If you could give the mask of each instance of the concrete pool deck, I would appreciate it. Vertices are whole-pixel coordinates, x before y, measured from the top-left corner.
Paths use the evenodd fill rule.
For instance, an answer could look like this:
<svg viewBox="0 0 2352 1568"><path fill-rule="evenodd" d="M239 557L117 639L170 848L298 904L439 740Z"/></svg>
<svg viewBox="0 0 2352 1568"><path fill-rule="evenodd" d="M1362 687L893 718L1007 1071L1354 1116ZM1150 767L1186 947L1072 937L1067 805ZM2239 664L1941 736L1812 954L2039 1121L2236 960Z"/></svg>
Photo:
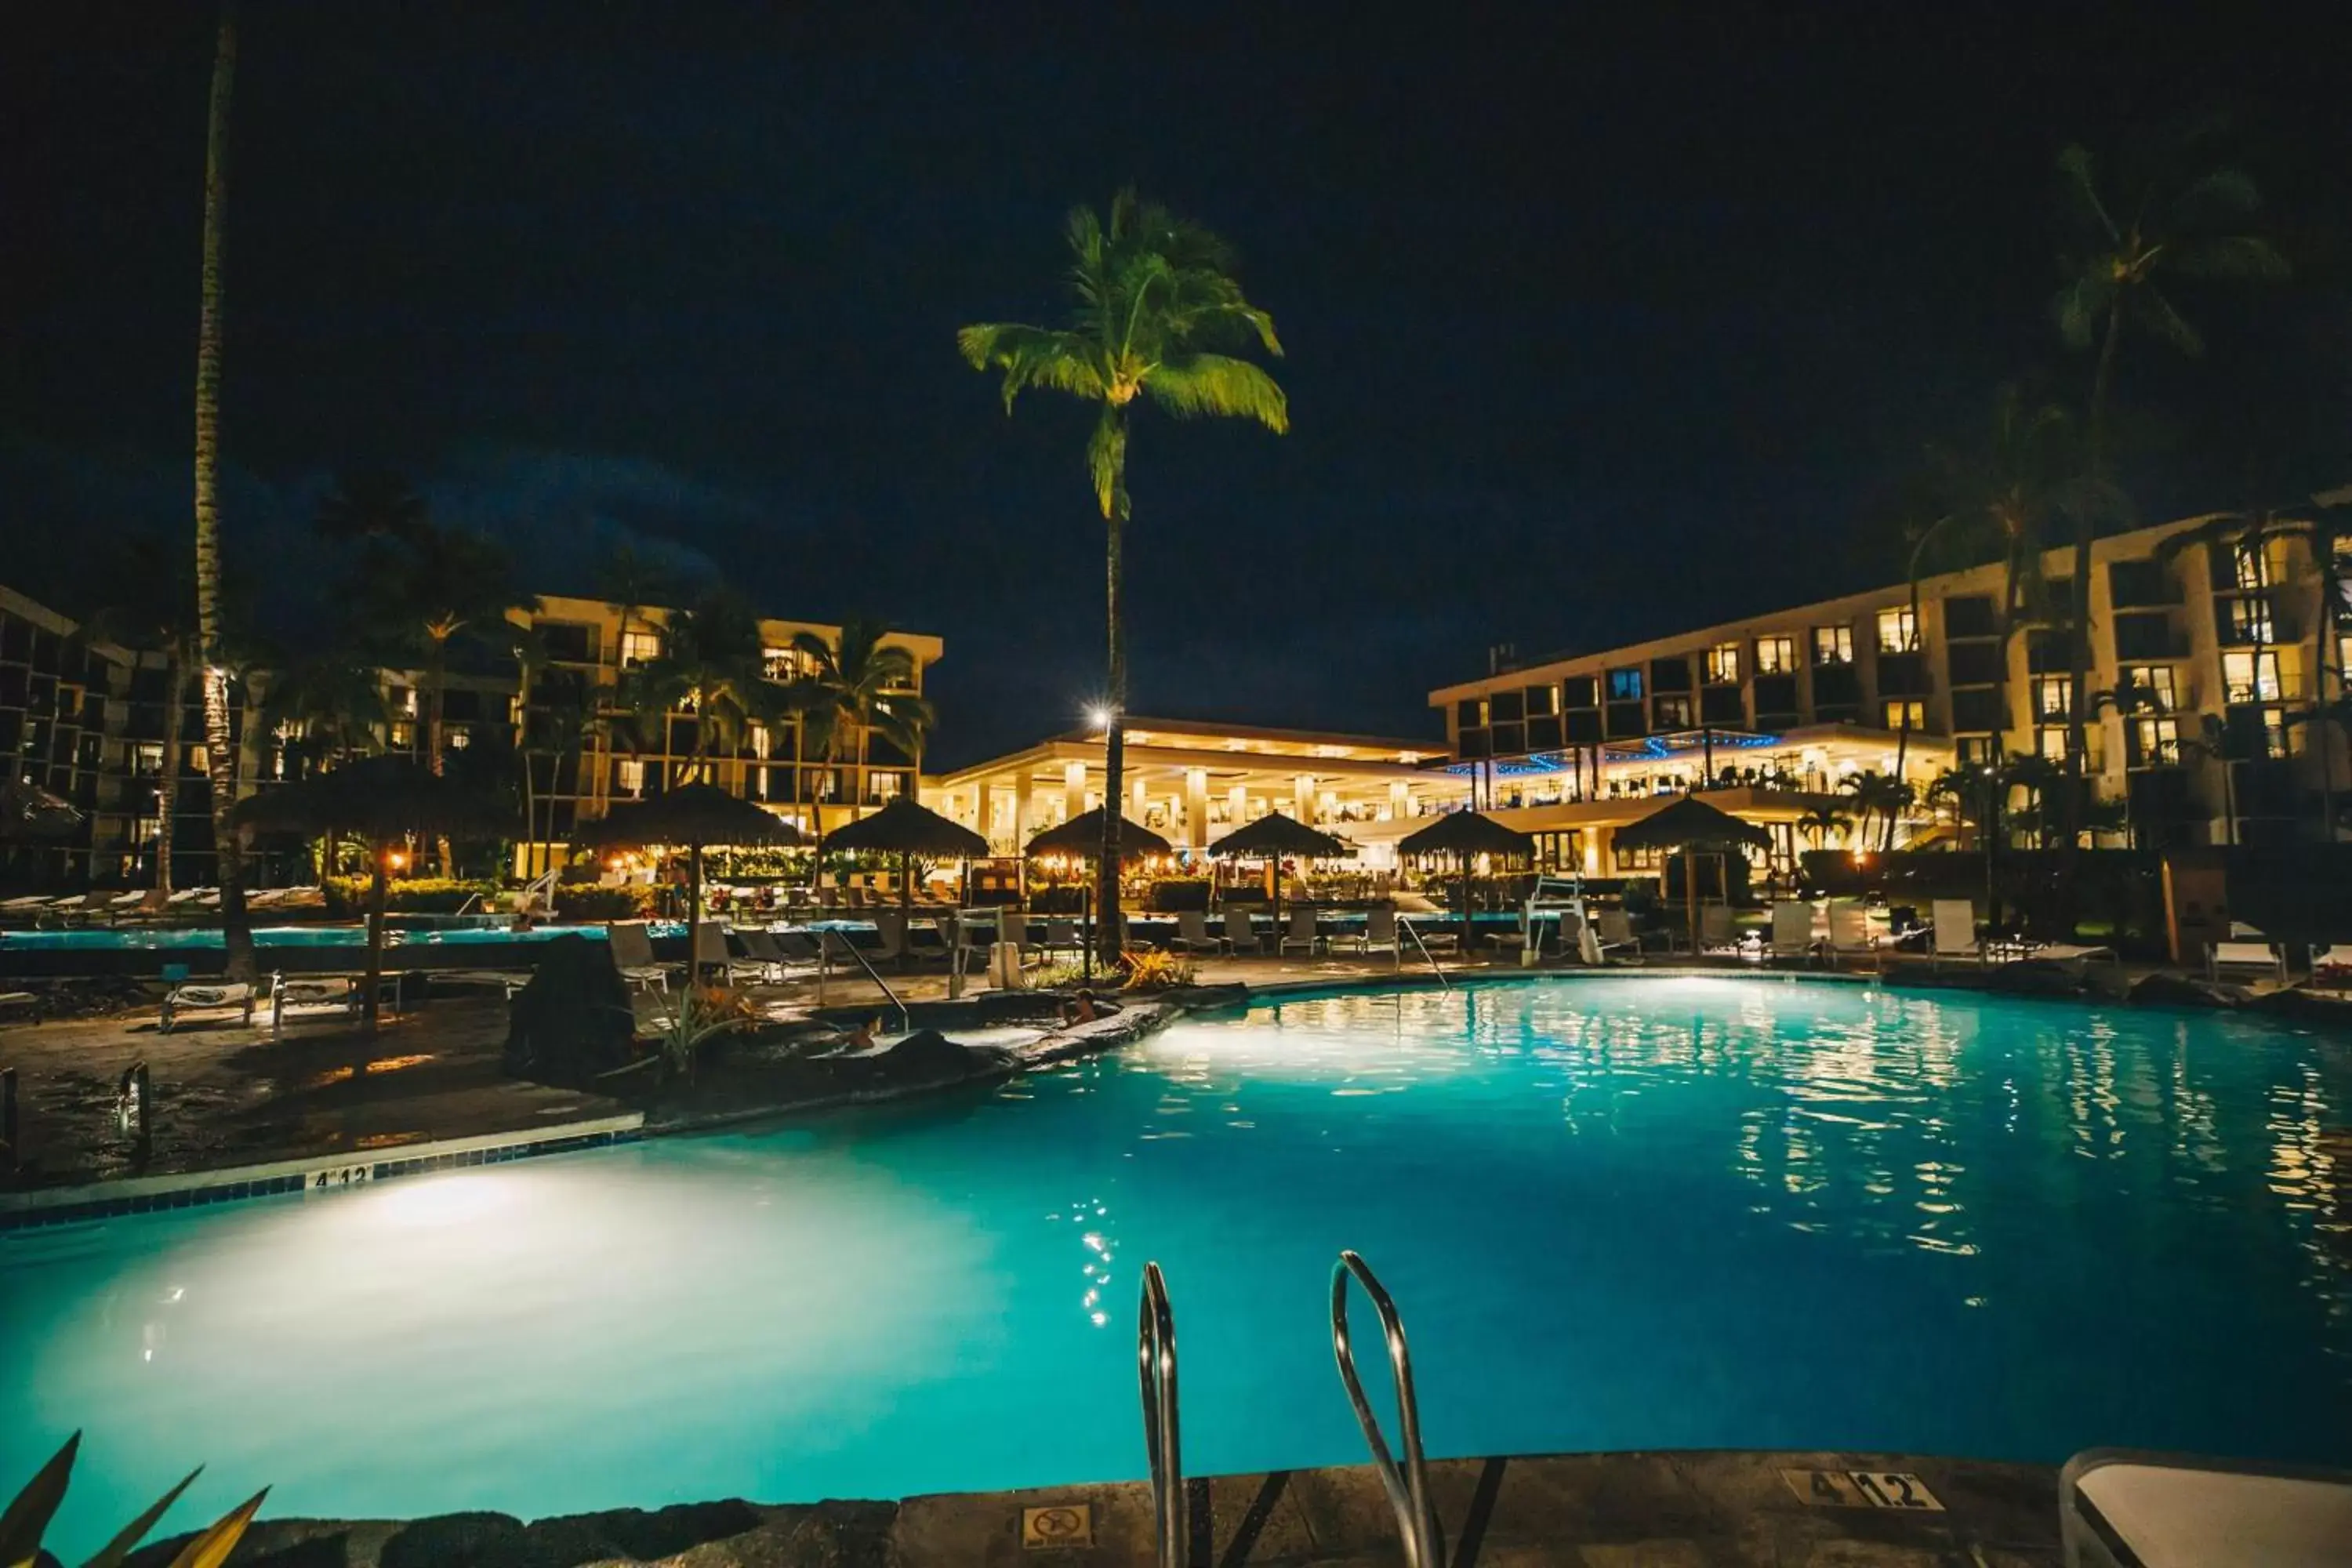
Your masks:
<svg viewBox="0 0 2352 1568"><path fill-rule="evenodd" d="M1450 1568L1769 1568L1868 1564L1902 1568L2041 1568L2060 1563L2056 1470L2051 1467L1863 1453L1704 1451L1599 1454L1432 1461L1427 1478ZM1146 1484L1118 1483L772 1507L738 1501L574 1516L527 1524L508 1515L472 1513L409 1521L262 1521L231 1561L238 1568L394 1568L426 1563L468 1568L608 1568L647 1563L675 1568L1100 1568L1155 1562L1152 1500ZM1194 1563L1223 1568L1360 1568L1404 1562L1394 1517L1370 1465L1194 1479L1186 1487ZM1885 1478L1880 1497L1910 1496L1916 1507L1874 1507L1853 1477Z"/></svg>

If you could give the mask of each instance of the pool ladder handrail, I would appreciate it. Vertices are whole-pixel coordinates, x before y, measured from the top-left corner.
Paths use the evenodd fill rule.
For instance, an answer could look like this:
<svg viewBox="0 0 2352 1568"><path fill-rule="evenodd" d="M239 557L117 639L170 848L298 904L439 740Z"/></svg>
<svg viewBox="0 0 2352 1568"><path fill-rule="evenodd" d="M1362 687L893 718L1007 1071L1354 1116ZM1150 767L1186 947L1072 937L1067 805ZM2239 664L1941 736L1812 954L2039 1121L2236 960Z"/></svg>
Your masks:
<svg viewBox="0 0 2352 1568"><path fill-rule="evenodd" d="M1161 1270L1156 1262L1145 1263L1139 1308L1138 1363L1149 1471L1154 1506L1157 1560L1161 1568L1186 1568L1190 1556L1179 1426L1176 1338L1171 1307Z"/></svg>
<svg viewBox="0 0 2352 1568"><path fill-rule="evenodd" d="M1443 989L1450 991L1450 984L1438 962L1416 928L1409 919L1400 913L1397 922L1399 930L1411 937L1414 944L1419 948ZM1401 964L1402 948L1401 942L1398 949Z"/></svg>
<svg viewBox="0 0 2352 1568"><path fill-rule="evenodd" d="M1392 1300L1359 1253L1342 1249L1331 1275L1332 1341L1338 1369L1397 1521L1409 1568L1444 1568L1443 1550L1435 1518L1429 1502L1416 1400L1404 1331ZM1349 1277L1360 1280L1380 1320L1396 1389L1402 1467L1391 1454L1356 1371L1346 1312Z"/></svg>
<svg viewBox="0 0 2352 1568"><path fill-rule="evenodd" d="M899 1015L901 1034L911 1033L911 1015L907 1005L856 945L844 934L837 933L827 928L820 928L818 932L821 971L827 948L827 939L841 934L841 945L874 982Z"/></svg>

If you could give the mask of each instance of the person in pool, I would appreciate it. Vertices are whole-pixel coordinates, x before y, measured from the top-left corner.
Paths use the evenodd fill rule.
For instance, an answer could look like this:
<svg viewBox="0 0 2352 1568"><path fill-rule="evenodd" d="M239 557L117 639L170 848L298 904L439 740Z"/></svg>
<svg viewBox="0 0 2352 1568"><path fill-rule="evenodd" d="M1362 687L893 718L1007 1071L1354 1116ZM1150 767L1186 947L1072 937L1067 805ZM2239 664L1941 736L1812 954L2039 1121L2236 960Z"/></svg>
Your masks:
<svg viewBox="0 0 2352 1568"><path fill-rule="evenodd" d="M1090 988L1081 987L1071 999L1064 1003L1061 1009L1062 1022L1066 1026L1090 1023L1120 1011L1119 1005L1106 999L1097 999Z"/></svg>

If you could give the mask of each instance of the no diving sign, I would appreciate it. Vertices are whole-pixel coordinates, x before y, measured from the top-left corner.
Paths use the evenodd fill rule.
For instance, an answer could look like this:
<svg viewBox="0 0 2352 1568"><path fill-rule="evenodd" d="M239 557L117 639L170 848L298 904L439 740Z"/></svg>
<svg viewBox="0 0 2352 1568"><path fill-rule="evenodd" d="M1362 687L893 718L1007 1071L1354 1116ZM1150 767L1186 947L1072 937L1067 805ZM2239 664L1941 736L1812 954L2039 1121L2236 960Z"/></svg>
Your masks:
<svg viewBox="0 0 2352 1568"><path fill-rule="evenodd" d="M1021 1510L1022 1544L1025 1550L1045 1550L1090 1547L1095 1543L1089 1504L1066 1504Z"/></svg>

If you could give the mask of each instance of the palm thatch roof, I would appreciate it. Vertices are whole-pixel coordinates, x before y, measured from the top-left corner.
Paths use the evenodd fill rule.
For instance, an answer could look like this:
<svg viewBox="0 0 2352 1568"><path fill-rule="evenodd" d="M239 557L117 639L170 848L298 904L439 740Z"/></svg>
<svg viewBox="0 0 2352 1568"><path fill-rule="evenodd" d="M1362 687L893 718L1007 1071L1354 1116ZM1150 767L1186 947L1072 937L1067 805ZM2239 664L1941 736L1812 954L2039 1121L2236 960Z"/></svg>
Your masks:
<svg viewBox="0 0 2352 1568"><path fill-rule="evenodd" d="M894 798L875 814L850 823L826 836L825 846L830 849L894 853L943 858L974 858L987 857L990 846L981 835L902 795Z"/></svg>
<svg viewBox="0 0 2352 1568"><path fill-rule="evenodd" d="M1220 858L1259 858L1286 855L1311 858L1341 858L1355 856L1356 847L1344 840L1312 828L1279 812L1273 812L1228 834L1209 847L1208 854Z"/></svg>
<svg viewBox="0 0 2352 1568"><path fill-rule="evenodd" d="M1526 857L1533 854L1533 838L1475 811L1451 812L1400 840L1397 846L1399 855L1412 856L1447 854L1465 858L1484 855L1501 857Z"/></svg>
<svg viewBox="0 0 2352 1568"><path fill-rule="evenodd" d="M1024 851L1031 858L1045 856L1063 856L1091 860L1099 858L1104 824L1102 807L1094 808L1034 836ZM1122 816L1120 828L1120 855L1123 861L1174 855L1174 848L1164 837Z"/></svg>
<svg viewBox="0 0 2352 1568"><path fill-rule="evenodd" d="M664 846L797 847L804 840L793 824L716 785L694 782L646 799L614 805L604 818L579 826L577 842L588 847Z"/></svg>
<svg viewBox="0 0 2352 1568"><path fill-rule="evenodd" d="M455 779L435 774L419 763L404 757L377 756L357 759L321 773L270 787L236 804L231 814L234 823L259 830L310 834L347 833L381 842L413 834L490 837L515 830L519 822L512 802Z"/></svg>
<svg viewBox="0 0 2352 1568"><path fill-rule="evenodd" d="M1673 851L1687 848L1721 849L1749 846L1769 848L1772 840L1766 830L1724 812L1687 794L1634 823L1616 830L1612 840L1614 849L1646 848Z"/></svg>

